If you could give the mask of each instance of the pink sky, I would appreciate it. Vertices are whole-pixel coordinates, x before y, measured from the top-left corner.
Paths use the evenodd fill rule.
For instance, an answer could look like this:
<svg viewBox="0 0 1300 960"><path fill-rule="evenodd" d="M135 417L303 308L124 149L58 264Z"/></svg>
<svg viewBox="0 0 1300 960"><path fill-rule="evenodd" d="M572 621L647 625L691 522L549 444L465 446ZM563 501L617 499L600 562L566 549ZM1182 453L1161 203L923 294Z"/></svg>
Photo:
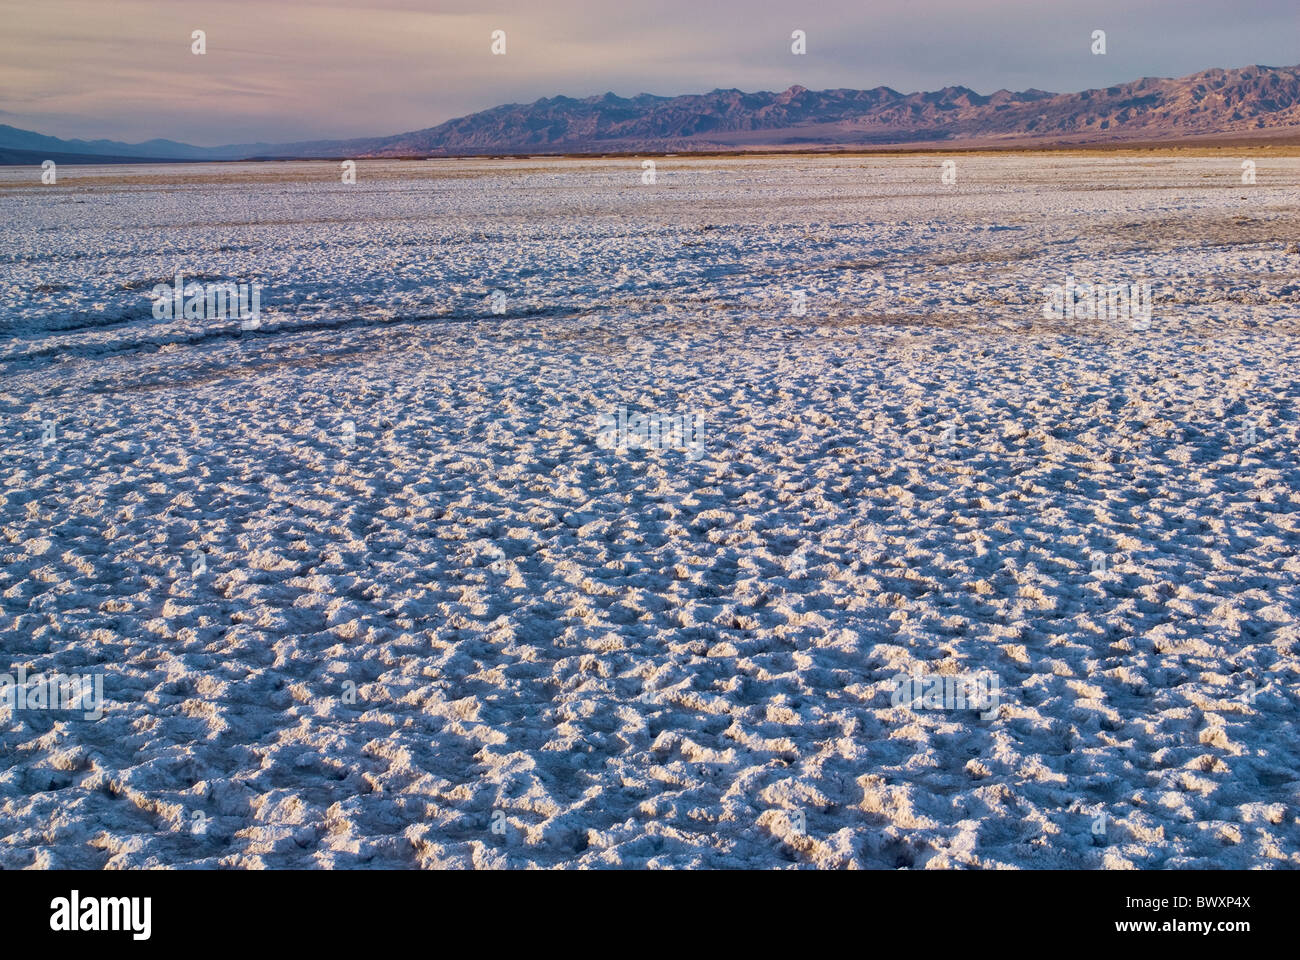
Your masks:
<svg viewBox="0 0 1300 960"><path fill-rule="evenodd" d="M1144 75L1179 76L1213 66L1290 65L1300 61L1300 15L1295 0L1002 0L982 3L947 0L823 0L801 5L782 0L658 0L647 2L334 0L0 0L0 122L56 136L134 141L162 137L204 145L390 134L420 128L500 103L566 95L703 92L718 87L760 89L890 86L905 91L964 84L986 94L1001 87L1072 91L1132 80ZM1092 56L1089 37L1094 28L1107 30L1107 56ZM808 55L791 55L790 33L806 30ZM506 30L507 55L490 55L490 33ZM207 55L191 54L191 31L206 30Z"/></svg>

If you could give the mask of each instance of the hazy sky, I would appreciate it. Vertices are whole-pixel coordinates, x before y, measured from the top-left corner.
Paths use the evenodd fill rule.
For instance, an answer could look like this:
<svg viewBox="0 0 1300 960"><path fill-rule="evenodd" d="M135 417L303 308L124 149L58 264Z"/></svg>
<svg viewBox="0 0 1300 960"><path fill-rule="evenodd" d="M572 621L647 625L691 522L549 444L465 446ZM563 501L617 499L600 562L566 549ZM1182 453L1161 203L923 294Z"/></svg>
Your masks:
<svg viewBox="0 0 1300 960"><path fill-rule="evenodd" d="M1150 76L1180 76L1213 66L1300 64L1300 0L776 0L91 0L0 0L0 122L56 136L137 141L161 136L202 145L378 135L418 129L504 102L529 102L543 96L652 93L669 95L727 88L781 90L797 82L809 88L890 86L905 92L961 84L982 92L1033 87L1065 93ZM1107 32L1107 55L1092 56L1090 34L1097 28ZM807 33L807 55L792 55L790 35L797 28ZM191 32L206 31L207 54L191 54ZM506 31L507 53L492 56L490 34Z"/></svg>

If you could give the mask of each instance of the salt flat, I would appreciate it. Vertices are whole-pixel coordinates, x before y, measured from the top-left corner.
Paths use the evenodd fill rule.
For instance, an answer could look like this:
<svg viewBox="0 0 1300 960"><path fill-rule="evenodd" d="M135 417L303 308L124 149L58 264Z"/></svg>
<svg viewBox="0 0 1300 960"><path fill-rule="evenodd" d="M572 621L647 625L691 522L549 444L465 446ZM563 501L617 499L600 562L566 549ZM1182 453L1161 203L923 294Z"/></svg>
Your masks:
<svg viewBox="0 0 1300 960"><path fill-rule="evenodd" d="M1252 185L1232 152L957 155L955 184L940 182L942 156L659 158L651 184L637 159L359 162L354 185L331 163L60 168L56 186L29 168L0 168L0 652L0 670L103 675L103 717L0 704L0 867L266 867L1300 867L1298 384L1300 312L1300 158L1261 154ZM151 290L180 272L201 282L260 282L261 322L154 317ZM1043 288L1068 281L1152 285L1151 322L1045 317ZM597 420L622 408L626 417L702 416L703 451L601 444ZM997 677L993 707L898 701L899 677Z"/></svg>

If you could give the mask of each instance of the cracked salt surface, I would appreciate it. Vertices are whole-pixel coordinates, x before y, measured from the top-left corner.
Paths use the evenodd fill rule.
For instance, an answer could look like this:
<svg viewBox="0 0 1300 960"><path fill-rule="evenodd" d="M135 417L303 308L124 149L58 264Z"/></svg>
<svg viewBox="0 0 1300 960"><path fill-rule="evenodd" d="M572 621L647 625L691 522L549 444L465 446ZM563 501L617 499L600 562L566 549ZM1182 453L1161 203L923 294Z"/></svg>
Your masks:
<svg viewBox="0 0 1300 960"><path fill-rule="evenodd" d="M1300 161L1263 158L1255 187L1236 182L1239 157L1150 154L959 157L957 186L940 184L938 157L665 159L648 187L635 160L359 164L356 186L339 184L336 164L65 168L52 188L21 167L0 169L0 209L10 230L0 262L0 669L105 675L102 719L0 705L0 866L486 866L1239 867L1300 866L1300 744L1297 737L1297 307ZM262 325L152 318L149 291L175 273L264 284ZM1041 289L1070 277L1153 284L1153 326L1043 319ZM705 413L705 453L597 446L596 419L622 405L637 413ZM898 676L996 675L1001 696L993 713L892 703ZM792 291L805 291L807 314L791 316Z"/></svg>

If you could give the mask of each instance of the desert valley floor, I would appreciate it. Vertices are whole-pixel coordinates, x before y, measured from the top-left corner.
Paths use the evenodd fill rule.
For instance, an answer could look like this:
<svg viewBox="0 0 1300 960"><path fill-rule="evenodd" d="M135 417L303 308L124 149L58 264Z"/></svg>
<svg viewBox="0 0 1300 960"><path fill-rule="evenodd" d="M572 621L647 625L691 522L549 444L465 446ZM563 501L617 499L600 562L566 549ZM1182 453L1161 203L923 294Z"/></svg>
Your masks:
<svg viewBox="0 0 1300 960"><path fill-rule="evenodd" d="M656 159L652 178L638 158L358 162L356 184L343 183L338 162L59 168L55 185L33 168L0 169L0 673L103 675L102 717L0 703L0 867L1300 867L1300 467L1300 160L1293 153L1234 151ZM260 283L261 321L154 317L152 290L180 272L197 283ZM1044 289L1068 281L1151 285L1151 322L1044 317ZM603 444L600 425L622 415L703 418L698 449ZM898 699L899 677L997 677L992 709Z"/></svg>

